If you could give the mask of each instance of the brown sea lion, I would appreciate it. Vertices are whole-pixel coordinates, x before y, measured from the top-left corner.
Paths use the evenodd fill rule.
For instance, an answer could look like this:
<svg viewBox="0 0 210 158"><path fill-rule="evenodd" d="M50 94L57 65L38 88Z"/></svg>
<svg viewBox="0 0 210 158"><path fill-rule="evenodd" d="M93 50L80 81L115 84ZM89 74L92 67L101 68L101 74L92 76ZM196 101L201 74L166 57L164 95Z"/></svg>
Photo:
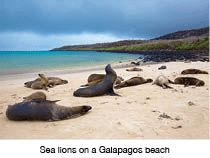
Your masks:
<svg viewBox="0 0 210 158"><path fill-rule="evenodd" d="M126 69L126 71L143 71L143 69L139 68L129 68L131 69Z"/></svg>
<svg viewBox="0 0 210 158"><path fill-rule="evenodd" d="M40 78L34 79L36 80L26 82L24 83L25 87L36 89L43 89L46 83L48 84L48 87L52 87L56 85L68 84L67 83L69 82L66 80L64 80L57 77L46 77L42 74L39 74Z"/></svg>
<svg viewBox="0 0 210 158"><path fill-rule="evenodd" d="M105 68L106 74L103 81L88 87L84 88L80 88L75 91L74 91L73 95L79 97L91 97L105 95L103 94L118 95L114 93L113 86L117 78L117 76L116 72L112 69L110 64L108 64Z"/></svg>
<svg viewBox="0 0 210 158"><path fill-rule="evenodd" d="M88 78L88 82L96 81L97 80L103 80L105 76L105 74L91 74ZM117 76L117 81L115 82L120 82L124 80L121 76Z"/></svg>
<svg viewBox="0 0 210 158"><path fill-rule="evenodd" d="M32 81L29 81L24 83L25 87L31 88L31 86L34 82L39 81L41 81L41 78L38 78Z"/></svg>
<svg viewBox="0 0 210 158"><path fill-rule="evenodd" d="M125 81L124 81L116 86L114 87L118 89L119 88L133 86L142 84L147 83L149 83L153 81L152 79L145 79L142 77L133 77L129 79Z"/></svg>
<svg viewBox="0 0 210 158"><path fill-rule="evenodd" d="M44 74L37 74L41 77L39 78L38 78L33 81L31 81L24 83L26 87L28 87L34 89L46 89L46 88L49 84L49 80L46 78Z"/></svg>
<svg viewBox="0 0 210 158"><path fill-rule="evenodd" d="M175 79L174 82L176 84L183 84L185 86L193 85L198 86L204 86L205 84L205 82L196 78L192 77L179 77Z"/></svg>
<svg viewBox="0 0 210 158"><path fill-rule="evenodd" d="M155 84L162 87L164 89L169 88L173 88L171 87L167 84L172 83L173 83L173 82L169 80L166 76L162 75L159 75L153 83L154 84Z"/></svg>
<svg viewBox="0 0 210 158"><path fill-rule="evenodd" d="M22 101L29 101L35 99L39 99L37 98L41 99L46 100L46 96L45 93L41 92L37 92L33 93L30 95L26 97L23 97L24 100Z"/></svg>
<svg viewBox="0 0 210 158"><path fill-rule="evenodd" d="M185 70L184 70L180 73L183 74L208 74L208 72L206 71L201 70L197 69L187 69Z"/></svg>
<svg viewBox="0 0 210 158"><path fill-rule="evenodd" d="M100 80L96 80L86 83L88 84L82 85L80 86L82 87L91 86L95 84L99 83L103 81L103 79L98 79Z"/></svg>
<svg viewBox="0 0 210 158"><path fill-rule="evenodd" d="M105 76L105 74L91 74L88 78L88 83L94 81L99 80L103 80Z"/></svg>
<svg viewBox="0 0 210 158"><path fill-rule="evenodd" d="M57 85L61 85L66 84L69 82L66 80L64 80L57 77L48 77L49 83L49 84L51 87Z"/></svg>
<svg viewBox="0 0 210 158"><path fill-rule="evenodd" d="M56 101L51 101L43 99L33 99L33 100L25 102L21 102L13 105L9 105L6 111L6 115L9 120L19 121L30 120L52 121L54 121L68 119L85 114L86 113L93 107L89 106L82 106L70 107L60 106L56 104Z"/></svg>
<svg viewBox="0 0 210 158"><path fill-rule="evenodd" d="M91 74L88 78L88 83L84 85L81 85L81 87L91 86L98 83L103 81L105 76L105 74ZM118 76L117 77L115 84L117 84L121 83L124 79L122 77Z"/></svg>
<svg viewBox="0 0 210 158"><path fill-rule="evenodd" d="M43 74L38 74L41 79L41 80L47 87L49 85L49 81L47 77Z"/></svg>
<svg viewBox="0 0 210 158"><path fill-rule="evenodd" d="M31 88L34 89L43 89L47 90L47 86L48 87L50 82L49 81L47 77L43 74L37 74L39 75L41 80L40 81L36 81L31 84Z"/></svg>
<svg viewBox="0 0 210 158"><path fill-rule="evenodd" d="M47 88L47 86L44 82L40 81L35 81L37 82L33 82L31 86L32 89L46 89L47 90L46 86Z"/></svg>

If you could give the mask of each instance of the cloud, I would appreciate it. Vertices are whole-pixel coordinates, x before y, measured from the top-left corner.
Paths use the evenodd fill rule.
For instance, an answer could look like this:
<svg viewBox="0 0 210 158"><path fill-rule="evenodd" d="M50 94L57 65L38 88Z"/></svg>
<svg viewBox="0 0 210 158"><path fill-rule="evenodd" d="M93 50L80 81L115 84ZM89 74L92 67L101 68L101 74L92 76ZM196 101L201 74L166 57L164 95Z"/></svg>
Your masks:
<svg viewBox="0 0 210 158"><path fill-rule="evenodd" d="M3 39L0 44L1 51L16 51L14 50L25 51L47 50L51 49L65 45L89 44L99 43L103 43L117 41L125 39L123 38L113 36L110 34L90 34L85 33L77 34L69 34L45 35L37 34L30 32L10 32L8 33L0 33L0 39Z"/></svg>
<svg viewBox="0 0 210 158"><path fill-rule="evenodd" d="M82 39L80 39L81 45L84 38L80 36L85 34L94 35L92 34L101 35L107 35L113 39L113 37L122 39L135 38L144 38L148 39L160 36L169 33L181 30L206 27L209 25L209 2L205 0L158 0L108 0L104 1L94 0L24 0L0 0L0 29L1 37L5 37L8 32L7 42L9 43L0 44L0 49L4 48L8 45L14 45L19 42L12 43L14 40L13 36L17 38L21 38L27 40L22 43L26 45L30 40L32 45L40 46L41 49L45 47L38 41L42 41L42 39L37 40L34 36L42 38L50 42L50 37L58 36L59 37L76 35ZM25 33L29 33L34 35L26 38ZM52 41L54 43L61 43L61 46L68 43ZM57 41L62 41L60 37ZM15 48L19 48L18 44ZM11 35L13 32L15 35Z"/></svg>
<svg viewBox="0 0 210 158"><path fill-rule="evenodd" d="M120 1L116 0L108 0L104 1L92 0L89 1L85 0L38 0L34 1L22 0L3 0L0 8L1 22L0 31L30 31L43 34L65 33L72 34L85 32L98 33L110 33L136 37L150 37L155 36L159 33L163 33L178 29L184 29L202 26L208 26L208 1L204 0L196 1L198 0L170 0L172 1L164 0L145 0L141 1L137 0L124 0Z"/></svg>

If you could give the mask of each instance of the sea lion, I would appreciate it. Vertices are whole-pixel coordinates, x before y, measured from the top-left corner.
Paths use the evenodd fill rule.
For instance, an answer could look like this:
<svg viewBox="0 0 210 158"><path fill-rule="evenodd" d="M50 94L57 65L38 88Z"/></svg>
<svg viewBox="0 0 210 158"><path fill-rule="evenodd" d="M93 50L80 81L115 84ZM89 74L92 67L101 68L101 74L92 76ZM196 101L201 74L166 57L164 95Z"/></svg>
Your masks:
<svg viewBox="0 0 210 158"><path fill-rule="evenodd" d="M105 76L105 74L91 74L88 78L88 83L84 85L81 85L81 87L91 86L98 83L103 81ZM120 82L124 80L122 77L118 76L117 77L115 84L119 84L122 83Z"/></svg>
<svg viewBox="0 0 210 158"><path fill-rule="evenodd" d="M133 62L130 63L138 66L139 64L140 66L140 61L136 62L133 61Z"/></svg>
<svg viewBox="0 0 210 158"><path fill-rule="evenodd" d="M100 80L96 80L86 83L88 84L82 85L80 86L82 87L91 86L95 84L99 83L103 81L103 79L98 79Z"/></svg>
<svg viewBox="0 0 210 158"><path fill-rule="evenodd" d="M173 83L173 82L169 80L166 76L162 75L159 75L153 83L154 84L155 84L162 87L164 89L169 88L173 88L171 87L167 84L172 83Z"/></svg>
<svg viewBox="0 0 210 158"><path fill-rule="evenodd" d="M139 68L129 68L131 69L126 69L126 71L143 71L143 69Z"/></svg>
<svg viewBox="0 0 210 158"><path fill-rule="evenodd" d="M41 80L39 82L38 80L32 83L31 86L32 89L43 89L47 90L47 86L48 87L50 82L49 81L47 77L46 78L44 74L37 74L39 75Z"/></svg>
<svg viewBox="0 0 210 158"><path fill-rule="evenodd" d="M105 74L91 74L88 78L88 82L90 82L98 80L103 80L105 76ZM124 80L121 76L117 76L117 80L116 83L119 82L124 81Z"/></svg>
<svg viewBox="0 0 210 158"><path fill-rule="evenodd" d="M162 65L162 66L157 69L159 70L165 69L168 68L164 65Z"/></svg>
<svg viewBox="0 0 210 158"><path fill-rule="evenodd" d="M117 76L116 72L112 69L110 64L108 64L105 68L106 74L103 81L93 85L89 87L84 88L80 88L75 91L74 91L73 95L79 97L91 97L105 95L103 94L118 95L114 93L113 86L117 78Z"/></svg>
<svg viewBox="0 0 210 158"><path fill-rule="evenodd" d="M206 71L201 70L197 69L187 69L185 70L184 70L180 73L183 74L208 74L208 72Z"/></svg>
<svg viewBox="0 0 210 158"><path fill-rule="evenodd" d="M41 81L35 81L37 82L33 82L31 85L31 88L34 89L43 89L47 90L46 86L47 88L47 85Z"/></svg>
<svg viewBox="0 0 210 158"><path fill-rule="evenodd" d="M50 87L57 85L61 85L66 84L69 82L66 80L64 80L57 77L48 77L49 82L49 86L52 86Z"/></svg>
<svg viewBox="0 0 210 158"><path fill-rule="evenodd" d="M133 77L129 79L125 81L124 81L116 86L114 87L118 89L119 88L133 86L142 84L147 83L149 83L153 81L152 79L145 79L142 77Z"/></svg>
<svg viewBox="0 0 210 158"><path fill-rule="evenodd" d="M41 80L47 87L49 85L49 81L47 77L43 74L38 74L41 79Z"/></svg>
<svg viewBox="0 0 210 158"><path fill-rule="evenodd" d="M41 77L39 78L38 78L33 81L25 82L24 85L29 88L36 89L47 89L45 88L49 85L49 81L48 78L46 78L44 74L37 74Z"/></svg>
<svg viewBox="0 0 210 158"><path fill-rule="evenodd" d="M106 74L91 74L88 78L88 83L94 81L99 80L103 80Z"/></svg>
<svg viewBox="0 0 210 158"><path fill-rule="evenodd" d="M198 86L204 86L205 84L205 82L196 78L192 77L179 77L175 79L174 82L176 84L183 84L185 86L193 85Z"/></svg>
<svg viewBox="0 0 210 158"><path fill-rule="evenodd" d="M39 99L37 98L41 99L46 100L46 96L45 93L41 92L37 92L33 93L30 95L26 97L23 97L23 98L25 102L28 101L35 99Z"/></svg>
<svg viewBox="0 0 210 158"><path fill-rule="evenodd" d="M39 74L40 78L34 79L36 80L26 82L24 83L25 87L36 89L43 89L46 83L48 84L48 87L52 87L56 85L68 84L67 83L69 82L66 80L64 80L57 77L46 77L42 74Z"/></svg>
<svg viewBox="0 0 210 158"><path fill-rule="evenodd" d="M10 120L18 121L29 120L52 121L54 121L68 119L85 114L86 113L93 107L89 106L82 106L70 107L60 106L56 104L56 101L51 101L38 98L40 99L34 99L30 101L25 102L21 102L13 105L9 105L6 111L6 117Z"/></svg>

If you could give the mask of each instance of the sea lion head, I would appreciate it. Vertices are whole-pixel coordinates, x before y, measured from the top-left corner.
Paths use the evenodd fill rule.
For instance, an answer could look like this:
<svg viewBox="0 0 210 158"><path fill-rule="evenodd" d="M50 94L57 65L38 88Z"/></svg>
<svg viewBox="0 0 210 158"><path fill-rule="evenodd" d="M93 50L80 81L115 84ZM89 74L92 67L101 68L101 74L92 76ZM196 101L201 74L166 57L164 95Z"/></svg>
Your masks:
<svg viewBox="0 0 210 158"><path fill-rule="evenodd" d="M66 80L62 80L63 84L67 84L69 82Z"/></svg>
<svg viewBox="0 0 210 158"><path fill-rule="evenodd" d="M79 89L73 92L73 96L75 96L79 97L80 95L80 90Z"/></svg>
<svg viewBox="0 0 210 158"><path fill-rule="evenodd" d="M92 109L92 107L88 105L84 105L82 106L78 106L70 108L70 111L71 109L73 113L85 114L86 113L90 110Z"/></svg>
<svg viewBox="0 0 210 158"><path fill-rule="evenodd" d="M30 88L33 83L33 81L29 81L24 83L25 87L29 87Z"/></svg>
<svg viewBox="0 0 210 158"><path fill-rule="evenodd" d="M112 69L110 64L109 64L105 67L105 71L107 74L111 74L116 72Z"/></svg>
<svg viewBox="0 0 210 158"><path fill-rule="evenodd" d="M204 81L197 81L196 86L204 86L205 82L204 84Z"/></svg>
<svg viewBox="0 0 210 158"><path fill-rule="evenodd" d="M146 82L149 83L153 82L153 80L151 79L147 79Z"/></svg>
<svg viewBox="0 0 210 158"><path fill-rule="evenodd" d="M42 77L46 77L45 76L44 74L38 74L38 76Z"/></svg>
<svg viewBox="0 0 210 158"><path fill-rule="evenodd" d="M85 113L92 109L92 107L87 105L84 105L83 107L82 105L83 111Z"/></svg>

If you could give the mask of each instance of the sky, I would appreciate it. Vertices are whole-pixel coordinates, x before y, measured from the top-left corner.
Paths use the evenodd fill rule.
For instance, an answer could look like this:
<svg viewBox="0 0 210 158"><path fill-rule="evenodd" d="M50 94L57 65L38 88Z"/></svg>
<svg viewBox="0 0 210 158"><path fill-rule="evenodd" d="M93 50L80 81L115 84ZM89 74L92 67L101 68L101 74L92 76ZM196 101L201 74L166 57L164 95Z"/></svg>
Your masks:
<svg viewBox="0 0 210 158"><path fill-rule="evenodd" d="M103 0L105 1L97 0L0 0L0 51L31 51L48 50L59 47L69 45L86 44L103 43L129 39L150 39L181 30L196 29L209 26L209 0Z"/></svg>

